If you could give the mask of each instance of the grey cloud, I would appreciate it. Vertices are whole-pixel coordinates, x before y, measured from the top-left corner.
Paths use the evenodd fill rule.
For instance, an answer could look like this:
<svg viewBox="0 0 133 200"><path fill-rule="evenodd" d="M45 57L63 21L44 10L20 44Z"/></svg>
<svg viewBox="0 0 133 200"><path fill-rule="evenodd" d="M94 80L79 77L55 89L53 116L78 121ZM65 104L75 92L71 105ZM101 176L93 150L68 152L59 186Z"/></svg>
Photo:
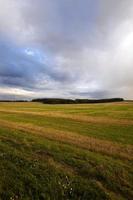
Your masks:
<svg viewBox="0 0 133 200"><path fill-rule="evenodd" d="M0 32L1 37L0 44L0 85L12 87L22 88L26 90L38 91L38 95L44 94L48 96L56 95L63 96L89 97L97 98L119 96L126 98L133 98L131 92L133 89L132 67L133 63L132 53L133 41L133 28L132 24L133 18L133 4L132 0L83 0L85 1L77 0L37 0L39 1L27 0L20 1L16 0L0 0ZM37 57L27 55L23 50L26 48L36 49L41 52L41 56L47 57L48 61L41 62Z"/></svg>
<svg viewBox="0 0 133 200"><path fill-rule="evenodd" d="M48 66L47 65L47 64L41 62L35 57L27 55L23 46L21 47L9 42L8 40L4 41L1 41L0 44L0 82L1 84L9 86L22 87L29 89L38 88L40 87L39 82L43 79L45 83L45 79L51 81L63 82L70 78L65 75L65 74L57 70L56 67Z"/></svg>
<svg viewBox="0 0 133 200"><path fill-rule="evenodd" d="M88 91L89 92L75 92L71 94L74 95L78 97L80 97L84 96L84 98L89 98L87 97L92 98L100 98L98 99L103 98L107 98L107 97L111 98L113 96L108 92L110 91L96 91L92 92Z"/></svg>

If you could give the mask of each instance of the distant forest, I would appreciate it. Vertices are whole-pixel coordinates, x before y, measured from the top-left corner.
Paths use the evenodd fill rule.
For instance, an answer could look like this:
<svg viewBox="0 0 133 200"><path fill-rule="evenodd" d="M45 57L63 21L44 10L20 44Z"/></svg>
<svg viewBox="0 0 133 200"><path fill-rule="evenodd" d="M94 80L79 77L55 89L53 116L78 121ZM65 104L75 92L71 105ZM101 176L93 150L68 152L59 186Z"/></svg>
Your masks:
<svg viewBox="0 0 133 200"><path fill-rule="evenodd" d="M72 100L74 99L69 99L53 98L42 98L38 99L33 99L32 102L40 102L46 104L80 104L95 103L101 103L116 102L120 102L125 100L122 98L118 98L102 99L78 99Z"/></svg>
<svg viewBox="0 0 133 200"><path fill-rule="evenodd" d="M75 99L71 99L55 98L39 98L37 99L32 99L31 101L25 100L0 100L0 102L38 102L46 104L85 104L89 103L87 104L91 103L89 104L94 103L103 103L116 102L120 102L125 100L122 98L117 98L101 99L77 99L73 100Z"/></svg>

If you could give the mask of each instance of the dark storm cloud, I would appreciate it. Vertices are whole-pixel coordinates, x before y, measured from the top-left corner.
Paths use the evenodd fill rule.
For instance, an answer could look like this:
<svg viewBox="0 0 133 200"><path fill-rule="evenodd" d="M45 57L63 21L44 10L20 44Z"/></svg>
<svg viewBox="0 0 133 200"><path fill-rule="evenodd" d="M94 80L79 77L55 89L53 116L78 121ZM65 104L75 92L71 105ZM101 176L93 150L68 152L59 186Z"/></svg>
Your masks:
<svg viewBox="0 0 133 200"><path fill-rule="evenodd" d="M23 50L12 43L9 43L9 41L0 41L0 82L1 84L5 84L9 86L28 87L28 81L31 85L33 81L34 82L36 74L37 73L35 72L40 73L40 69L39 62L38 64L35 60L28 58L28 56L22 51ZM36 65L38 65L38 69L36 69Z"/></svg>
<svg viewBox="0 0 133 200"><path fill-rule="evenodd" d="M25 88L30 90L34 88L38 88L39 90L40 85L37 83L40 82L43 77L44 81L48 79L50 81L65 82L68 78L70 81L70 77L67 78L67 76L54 67L50 66L47 66L47 64L45 64L45 60L44 58L44 63L39 60L37 56L38 55L32 55L25 53L27 52L25 48L21 46L18 46L12 43L10 43L7 39L6 41L2 40L1 42L0 40L0 84L2 85L6 85L12 87L18 87Z"/></svg>
<svg viewBox="0 0 133 200"><path fill-rule="evenodd" d="M11 88L16 88L21 90L17 92L28 96L27 90L30 96L34 95L43 96L45 93L45 96L78 97L98 98L120 96L127 98L133 98L132 94L133 86L132 69L133 61L132 53L133 43L133 0L83 0L85 1L77 0L25 0L0 0L0 83L0 87L7 87L7 94ZM5 90L0 90L2 95Z"/></svg>

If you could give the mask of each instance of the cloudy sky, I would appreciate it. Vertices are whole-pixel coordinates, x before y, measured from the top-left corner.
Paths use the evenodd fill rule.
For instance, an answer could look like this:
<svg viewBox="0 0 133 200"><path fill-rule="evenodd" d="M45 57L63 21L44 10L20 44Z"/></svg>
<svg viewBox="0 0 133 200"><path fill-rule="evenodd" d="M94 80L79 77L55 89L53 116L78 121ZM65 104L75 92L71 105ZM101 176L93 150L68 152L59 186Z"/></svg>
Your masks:
<svg viewBox="0 0 133 200"><path fill-rule="evenodd" d="M50 97L85 98L99 98L122 97L129 99L133 98L133 0L0 0L0 99L29 99L35 97Z"/></svg>

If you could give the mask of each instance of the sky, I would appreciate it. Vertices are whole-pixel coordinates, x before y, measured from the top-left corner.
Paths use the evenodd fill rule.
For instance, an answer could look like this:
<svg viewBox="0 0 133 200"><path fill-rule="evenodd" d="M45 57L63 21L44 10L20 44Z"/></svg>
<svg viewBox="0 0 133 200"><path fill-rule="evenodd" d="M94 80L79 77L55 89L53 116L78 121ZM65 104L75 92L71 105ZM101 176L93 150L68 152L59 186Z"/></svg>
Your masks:
<svg viewBox="0 0 133 200"><path fill-rule="evenodd" d="M42 0L0 0L0 99L26 99L51 97L70 98L103 98L122 97L126 99L133 99L133 0Z"/></svg>

